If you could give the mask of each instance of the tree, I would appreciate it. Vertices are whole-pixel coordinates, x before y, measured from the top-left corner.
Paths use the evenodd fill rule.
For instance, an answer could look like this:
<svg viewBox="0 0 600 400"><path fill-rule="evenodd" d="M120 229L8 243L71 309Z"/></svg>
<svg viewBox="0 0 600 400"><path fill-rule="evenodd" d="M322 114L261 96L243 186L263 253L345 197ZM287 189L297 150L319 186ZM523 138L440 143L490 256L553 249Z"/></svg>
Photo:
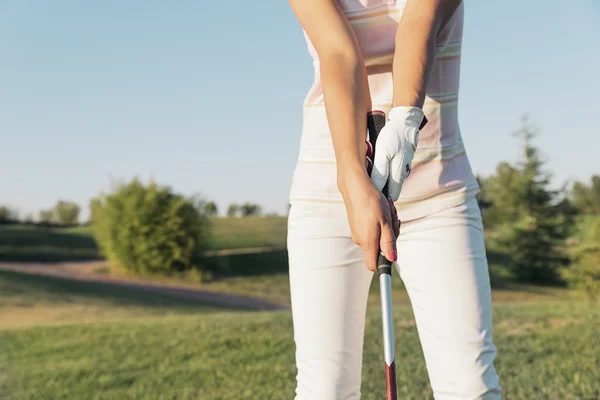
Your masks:
<svg viewBox="0 0 600 400"><path fill-rule="evenodd" d="M54 219L54 215L53 210L41 210L39 213L39 218L40 222L45 223L49 223L53 221Z"/></svg>
<svg viewBox="0 0 600 400"><path fill-rule="evenodd" d="M522 191L522 185L520 173L517 167L513 166L507 162L500 162L497 167L495 175L488 177L484 182L484 194L488 205L482 214L486 227L489 227L510 222L515 222L521 218L524 212L522 201L525 194Z"/></svg>
<svg viewBox="0 0 600 400"><path fill-rule="evenodd" d="M504 178L511 177L504 182L511 187L512 197L505 191L503 200L508 203L500 206L506 218L504 225L502 242L511 255L510 268L515 275L523 280L539 282L557 281L560 277L559 270L570 262L564 250L566 240L571 233L573 222L572 216L562 214L558 205L561 199L562 191L549 189L551 176L543 171L543 163L536 148L532 146L531 141L537 134L525 115L517 134L521 135L524 145L523 158L516 167L505 166Z"/></svg>
<svg viewBox="0 0 600 400"><path fill-rule="evenodd" d="M58 201L53 210L56 221L62 224L75 224L78 222L80 211L80 207L76 203L68 201L62 200Z"/></svg>
<svg viewBox="0 0 600 400"><path fill-rule="evenodd" d="M18 220L18 212L8 206L4 205L0 206L0 222L7 222L14 221Z"/></svg>
<svg viewBox="0 0 600 400"><path fill-rule="evenodd" d="M574 182L571 192L571 198L573 203L581 212L591 214L596 213L600 213L600 175L593 175L589 186L582 182L578 181Z"/></svg>
<svg viewBox="0 0 600 400"><path fill-rule="evenodd" d="M477 175L476 180L479 186L479 192L477 195L477 202L483 215L489 208L493 206L493 203L491 202L487 188L487 182L486 178L480 177L482 176Z"/></svg>
<svg viewBox="0 0 600 400"><path fill-rule="evenodd" d="M579 214L579 209L573 205L572 201L570 200L568 196L565 196L556 206L558 212L562 215L568 215L572 217L573 217Z"/></svg>
<svg viewBox="0 0 600 400"><path fill-rule="evenodd" d="M565 219L547 219L528 216L518 222L506 225L501 241L506 247L511 256L509 268L519 279L530 282L543 283L557 282L560 278L560 270L566 266L570 260L565 251L560 247L568 236L563 227L566 223Z"/></svg>
<svg viewBox="0 0 600 400"><path fill-rule="evenodd" d="M236 204L230 204L228 208L227 215L229 217L236 217L238 216L240 211L240 207Z"/></svg>
<svg viewBox="0 0 600 400"><path fill-rule="evenodd" d="M242 215L242 217L252 216L256 216L260 215L262 211L262 207L260 205L247 202L240 206L240 210Z"/></svg>
<svg viewBox="0 0 600 400"><path fill-rule="evenodd" d="M205 204L205 212L207 216L212 217L218 215L218 208L215 202L211 201L210 201Z"/></svg>

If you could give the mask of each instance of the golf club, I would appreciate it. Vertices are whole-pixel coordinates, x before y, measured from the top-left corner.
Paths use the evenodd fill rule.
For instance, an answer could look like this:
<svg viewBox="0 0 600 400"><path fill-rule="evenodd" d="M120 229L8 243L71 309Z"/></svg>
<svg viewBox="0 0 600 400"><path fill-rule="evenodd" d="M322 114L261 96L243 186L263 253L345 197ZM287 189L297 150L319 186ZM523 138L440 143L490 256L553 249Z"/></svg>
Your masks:
<svg viewBox="0 0 600 400"><path fill-rule="evenodd" d="M377 267L380 283L380 288L382 312L383 337L384 345L384 354L386 381L386 400L397 400L397 395L395 365L394 336L391 295L391 282L392 264L380 251L378 256ZM373 150L373 160L375 155L375 144L379 133L386 123L386 116L384 112L380 111L373 111L368 114L367 121L368 134ZM387 196L387 187L384 187L383 194Z"/></svg>

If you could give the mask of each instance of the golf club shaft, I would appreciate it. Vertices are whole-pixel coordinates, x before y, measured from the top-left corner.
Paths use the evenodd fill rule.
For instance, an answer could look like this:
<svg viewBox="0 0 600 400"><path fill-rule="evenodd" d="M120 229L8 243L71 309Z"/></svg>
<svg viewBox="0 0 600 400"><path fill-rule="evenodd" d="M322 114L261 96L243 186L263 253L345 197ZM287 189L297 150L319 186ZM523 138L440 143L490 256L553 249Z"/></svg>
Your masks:
<svg viewBox="0 0 600 400"><path fill-rule="evenodd" d="M384 342L384 354L386 381L386 391L388 400L397 400L397 391L396 386L394 336L392 312L391 291L391 275L386 273L380 273L379 277L380 283L380 289L382 313L383 336Z"/></svg>

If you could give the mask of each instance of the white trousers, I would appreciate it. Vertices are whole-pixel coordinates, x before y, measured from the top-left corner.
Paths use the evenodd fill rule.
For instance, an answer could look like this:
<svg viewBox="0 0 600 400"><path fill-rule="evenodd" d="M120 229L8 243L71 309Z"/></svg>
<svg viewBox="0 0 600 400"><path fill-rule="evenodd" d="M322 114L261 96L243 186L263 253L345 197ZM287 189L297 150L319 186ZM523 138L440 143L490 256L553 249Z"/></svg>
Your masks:
<svg viewBox="0 0 600 400"><path fill-rule="evenodd" d="M397 267L410 298L435 400L455 400L500 399L499 380L494 367L496 352L492 339L492 316L490 286L480 211L476 200L472 199L465 204L416 220L403 223L397 243L398 259ZM296 349L297 381L296 400L335 400L360 398L362 356L367 298L373 274L365 268L362 249L353 242L344 206L312 203L291 205L288 224L288 243L294 334Z"/></svg>

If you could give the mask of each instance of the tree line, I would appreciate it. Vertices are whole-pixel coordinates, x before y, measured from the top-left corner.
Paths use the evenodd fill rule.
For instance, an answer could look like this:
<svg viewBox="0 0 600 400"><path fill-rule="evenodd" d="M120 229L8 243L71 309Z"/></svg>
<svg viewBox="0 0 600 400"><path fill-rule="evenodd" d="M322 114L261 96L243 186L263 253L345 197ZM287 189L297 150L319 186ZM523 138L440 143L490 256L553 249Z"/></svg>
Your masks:
<svg viewBox="0 0 600 400"><path fill-rule="evenodd" d="M65 200L59 200L52 208L39 210L37 220L31 213L21 217L16 209L10 207L5 205L0 205L0 224L5 223L16 223L63 226L72 226L80 224L81 208L77 203ZM242 204L237 204L233 203L229 205L226 213L227 217L241 217L260 216L264 215L269 216L277 216L276 213L263 214L262 207L258 204L247 202ZM199 200L197 207L201 210L203 214L209 217L215 217L219 215L218 205L212 201L206 201ZM83 223L83 225L88 225L89 221Z"/></svg>
<svg viewBox="0 0 600 400"><path fill-rule="evenodd" d="M36 222L43 225L61 225L66 226L77 225L79 222L81 209L79 205L71 201L59 200L52 208L40 210L37 220L34 218L33 214L28 214L21 218L18 211L7 206L0 205L0 223L18 223L35 224Z"/></svg>
<svg viewBox="0 0 600 400"><path fill-rule="evenodd" d="M240 204L233 203L228 206L226 215L229 217L237 217L262 216L262 207L258 204L247 202L246 203ZM214 201L209 201L204 205L204 209L205 213L209 216L215 216L219 215L219 210L217 205Z"/></svg>

